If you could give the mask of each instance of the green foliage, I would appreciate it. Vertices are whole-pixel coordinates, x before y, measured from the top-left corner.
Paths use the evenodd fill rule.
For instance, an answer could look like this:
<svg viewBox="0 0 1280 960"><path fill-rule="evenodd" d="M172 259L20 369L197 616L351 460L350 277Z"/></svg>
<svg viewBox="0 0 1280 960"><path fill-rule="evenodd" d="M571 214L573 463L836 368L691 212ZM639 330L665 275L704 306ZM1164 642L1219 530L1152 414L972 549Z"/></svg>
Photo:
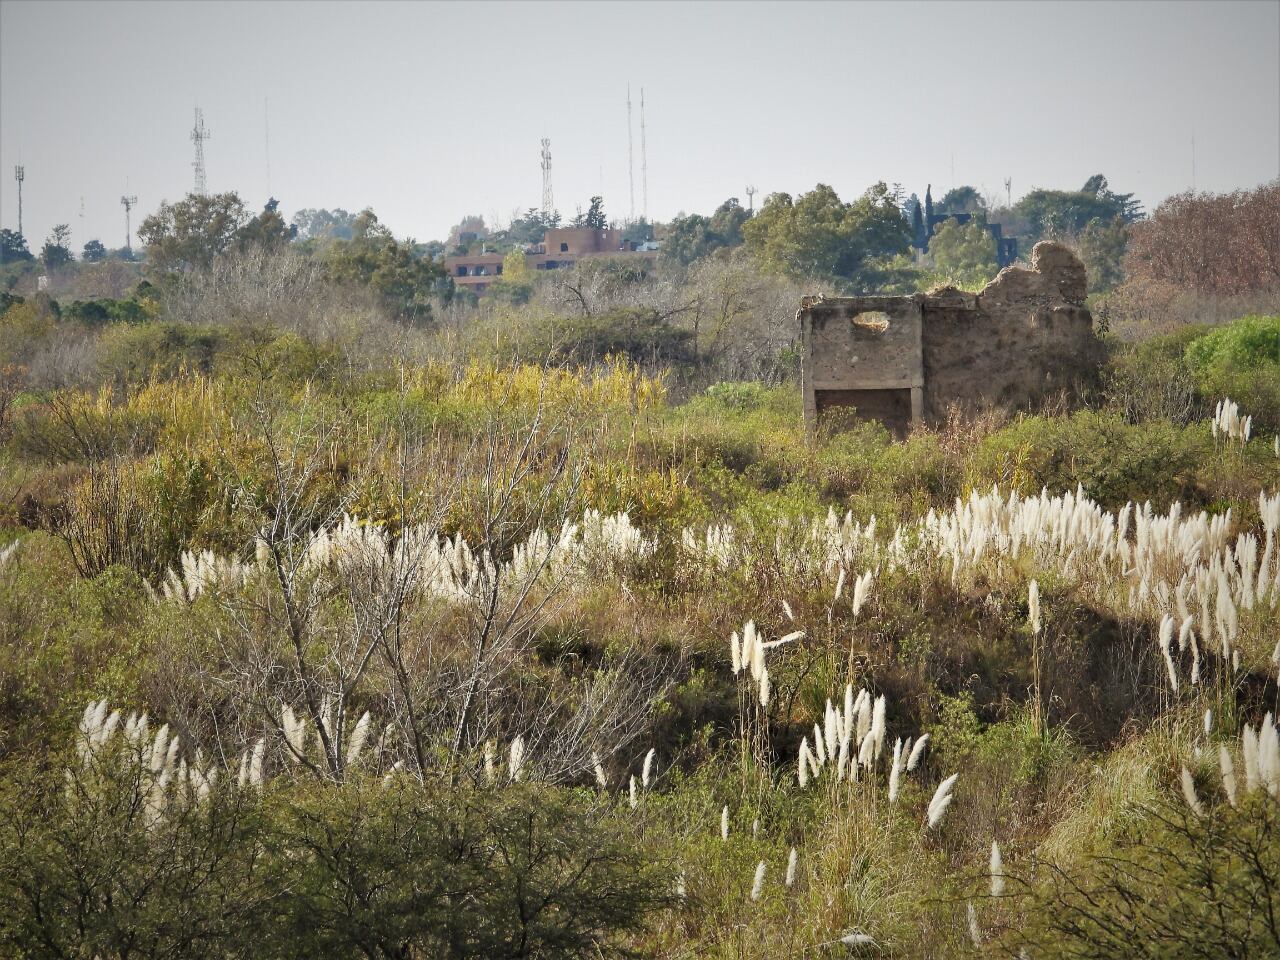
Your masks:
<svg viewBox="0 0 1280 960"><path fill-rule="evenodd" d="M85 243L83 249L81 258L84 263L96 263L105 260L108 254L106 247L99 240L93 239Z"/></svg>
<svg viewBox="0 0 1280 960"><path fill-rule="evenodd" d="M299 241L349 240L353 238L355 216L342 208L326 209L307 208L296 212L292 219L291 224Z"/></svg>
<svg viewBox="0 0 1280 960"><path fill-rule="evenodd" d="M994 238L978 218L963 224L952 220L939 224L929 244L929 254L939 274L947 277L961 286L982 285L994 278L999 269Z"/></svg>
<svg viewBox="0 0 1280 960"><path fill-rule="evenodd" d="M854 203L843 203L833 189L823 184L794 200L784 193L770 195L757 215L741 228L748 248L765 267L802 279L829 279L859 290L874 290L884 281L879 260L906 251L911 238L909 225L883 183L876 184Z"/></svg>
<svg viewBox="0 0 1280 960"><path fill-rule="evenodd" d="M243 225L236 233L232 248L243 250L257 250L269 253L282 251L297 235L297 226L287 226L282 216L278 211L278 202L273 197L265 206L263 212Z"/></svg>
<svg viewBox="0 0 1280 960"><path fill-rule="evenodd" d="M47 270L52 271L59 269L74 260L70 245L70 228L68 224L58 224L53 228L40 253L40 259Z"/></svg>
<svg viewBox="0 0 1280 960"><path fill-rule="evenodd" d="M1078 253L1087 273L1090 292L1100 292L1112 289L1124 279L1123 263L1129 236L1129 225L1122 216L1116 216L1108 221L1095 219L1088 222L1078 238Z"/></svg>
<svg viewBox="0 0 1280 960"><path fill-rule="evenodd" d="M159 272L210 267L216 257L231 246L247 219L242 200L233 192L205 196L193 194L176 203L163 202L157 211L144 219L137 232L138 236L147 246L148 263Z"/></svg>
<svg viewBox="0 0 1280 960"><path fill-rule="evenodd" d="M398 779L387 786L372 778L342 786L274 783L266 793L237 787L233 777L222 778L198 801L185 785L166 785L118 738L83 763L72 761L67 780L27 770L3 783L6 817L0 827L0 861L7 865L0 883L0 943L22 955L245 958L433 956L445 958L617 956L620 934L640 932L652 912L667 903L668 873L641 853L627 824L571 792L515 785L490 792Z"/></svg>
<svg viewBox="0 0 1280 960"><path fill-rule="evenodd" d="M1280 315L1246 317L1208 333L1187 345L1186 359L1201 394L1209 404L1227 396L1240 404L1245 413L1253 417L1255 434L1280 432Z"/></svg>
<svg viewBox="0 0 1280 960"><path fill-rule="evenodd" d="M1132 810L1123 829L1111 838L1106 850L1090 851L1080 862L1063 866L1047 864L1045 883L1032 887L1026 928L1011 932L1008 940L1015 950L1022 946L1045 958L1106 958L1122 956L1152 960L1176 960L1205 957L1263 957L1280 955L1280 930L1274 914L1280 878L1280 804L1263 790L1245 796L1237 807L1218 803L1207 816L1196 816L1182 802L1169 798Z"/></svg>
<svg viewBox="0 0 1280 960"><path fill-rule="evenodd" d="M986 203L980 193L972 186L964 185L949 190L935 206L935 212L939 214L950 213L977 213L986 209Z"/></svg>
<svg viewBox="0 0 1280 960"><path fill-rule="evenodd" d="M366 287L378 295L396 317L412 322L423 322L431 319L433 302L447 296L451 285L441 264L416 254L412 242L397 242L369 209L356 218L353 239L349 241L333 241L325 251L323 262L326 278L335 283Z"/></svg>
<svg viewBox="0 0 1280 960"><path fill-rule="evenodd" d="M1103 175L1095 175L1078 191L1034 189L1015 204L1014 213L1026 219L1030 226L1029 241L1049 237L1072 236L1080 234L1089 223L1096 220L1107 225L1118 218L1125 223L1132 223L1142 217L1141 205L1133 199L1133 194L1117 194L1111 191Z"/></svg>
<svg viewBox="0 0 1280 960"><path fill-rule="evenodd" d="M33 257L22 234L12 230L5 228L0 230L0 263L6 263L26 261L31 261Z"/></svg>
<svg viewBox="0 0 1280 960"><path fill-rule="evenodd" d="M633 362L648 365L692 361L691 332L674 326L670 320L655 310L639 308L619 308L599 315L550 318L540 325L522 332L521 336L506 347L508 351L521 359L541 362L590 364L611 357L625 358Z"/></svg>

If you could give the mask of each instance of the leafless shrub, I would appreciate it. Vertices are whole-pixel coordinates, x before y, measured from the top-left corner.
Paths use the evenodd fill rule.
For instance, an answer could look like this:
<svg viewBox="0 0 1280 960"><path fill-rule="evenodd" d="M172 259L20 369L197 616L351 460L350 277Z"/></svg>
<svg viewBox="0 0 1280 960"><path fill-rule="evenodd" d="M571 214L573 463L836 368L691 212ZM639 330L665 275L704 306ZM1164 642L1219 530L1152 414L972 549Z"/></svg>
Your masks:
<svg viewBox="0 0 1280 960"><path fill-rule="evenodd" d="M91 467L82 481L70 490L63 505L43 517L46 528L66 546L77 573L84 578L95 577L114 564L126 566L148 581L157 579L174 559L165 547L152 505L147 502L139 484L136 469L112 458Z"/></svg>

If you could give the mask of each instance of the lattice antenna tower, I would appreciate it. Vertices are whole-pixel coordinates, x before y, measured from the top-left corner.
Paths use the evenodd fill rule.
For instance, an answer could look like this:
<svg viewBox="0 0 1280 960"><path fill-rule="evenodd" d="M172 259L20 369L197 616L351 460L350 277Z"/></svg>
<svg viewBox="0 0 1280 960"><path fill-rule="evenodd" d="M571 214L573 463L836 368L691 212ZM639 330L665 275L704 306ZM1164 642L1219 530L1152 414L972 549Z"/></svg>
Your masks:
<svg viewBox="0 0 1280 960"><path fill-rule="evenodd" d="M632 103L630 93L630 87L628 82L627 89L627 116L628 138L629 194L630 200L629 217L630 223L635 221L635 198L634 165L632 114Z"/></svg>
<svg viewBox="0 0 1280 960"><path fill-rule="evenodd" d="M647 181L647 161L644 87L640 92L640 123L642 166L642 217L648 222L647 209L648 200Z"/></svg>
<svg viewBox="0 0 1280 960"><path fill-rule="evenodd" d="M1012 181L1010 176L1004 179L1004 183L1006 190L1006 205L1011 208L1011 185Z"/></svg>
<svg viewBox="0 0 1280 960"><path fill-rule="evenodd" d="M753 214L754 209L753 202L757 189L754 185L749 185L745 187L745 192L748 197L749 203L749 214Z"/></svg>
<svg viewBox="0 0 1280 960"><path fill-rule="evenodd" d="M541 141L542 198L542 212L544 223L549 222L554 210L554 201L551 174L551 166L552 160L550 148L550 139L544 137Z"/></svg>
<svg viewBox="0 0 1280 960"><path fill-rule="evenodd" d="M22 165L15 165L15 179L18 185L18 233L23 234L22 217L22 185L25 178L25 167Z"/></svg>
<svg viewBox="0 0 1280 960"><path fill-rule="evenodd" d="M138 200L136 195L121 195L120 202L124 208L126 223L126 238L125 249L131 253L131 226L130 213L132 208L137 204Z"/></svg>
<svg viewBox="0 0 1280 960"><path fill-rule="evenodd" d="M207 194L206 173L203 143L210 138L210 133L204 125L202 110L198 106L194 112L195 119L193 128L190 137L195 147L195 158L192 164L194 171L194 193L202 197Z"/></svg>

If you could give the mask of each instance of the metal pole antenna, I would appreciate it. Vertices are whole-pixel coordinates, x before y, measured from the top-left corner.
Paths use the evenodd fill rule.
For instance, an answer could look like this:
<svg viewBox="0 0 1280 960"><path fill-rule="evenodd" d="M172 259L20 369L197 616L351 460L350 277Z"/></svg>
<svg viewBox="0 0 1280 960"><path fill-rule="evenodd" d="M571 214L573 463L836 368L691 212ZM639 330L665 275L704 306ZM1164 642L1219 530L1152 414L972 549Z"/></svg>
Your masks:
<svg viewBox="0 0 1280 960"><path fill-rule="evenodd" d="M206 174L203 145L204 141L210 138L210 132L205 128L201 109L198 106L195 110L195 123L190 137L195 146L195 158L192 164L194 171L194 193L200 196L206 195Z"/></svg>
<svg viewBox="0 0 1280 960"><path fill-rule="evenodd" d="M131 253L131 233L130 212L132 207L137 204L137 199L136 195L125 195L120 198L120 202L124 207L126 219L126 240L125 249Z"/></svg>
<svg viewBox="0 0 1280 960"><path fill-rule="evenodd" d="M630 94L630 87L628 82L627 89L627 110L628 144L629 188L630 193L629 222L634 222L635 216L634 161L632 127L632 104Z"/></svg>
<svg viewBox="0 0 1280 960"><path fill-rule="evenodd" d="M15 165L15 179L18 185L18 232L21 236L23 232L22 203L22 185L25 178L25 168L21 165Z"/></svg>
<svg viewBox="0 0 1280 960"><path fill-rule="evenodd" d="M749 215L753 214L754 208L753 203L753 199L758 189L753 185L749 185L745 187L745 192L748 197L749 203Z"/></svg>
<svg viewBox="0 0 1280 960"><path fill-rule="evenodd" d="M554 204L551 175L551 164L550 139L544 137L541 141L541 166L543 179L542 194L542 212L544 224L549 223L554 209Z"/></svg>

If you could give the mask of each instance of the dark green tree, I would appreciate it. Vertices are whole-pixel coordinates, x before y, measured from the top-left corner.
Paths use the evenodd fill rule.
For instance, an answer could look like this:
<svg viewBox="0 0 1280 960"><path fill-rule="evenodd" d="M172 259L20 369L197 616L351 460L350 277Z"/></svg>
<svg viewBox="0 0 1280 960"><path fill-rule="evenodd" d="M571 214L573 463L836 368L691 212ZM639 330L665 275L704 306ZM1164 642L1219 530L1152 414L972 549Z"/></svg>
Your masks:
<svg viewBox="0 0 1280 960"><path fill-rule="evenodd" d="M235 248L243 250L248 249L259 249L271 252L277 252L285 248L297 235L298 229L296 225L288 226L278 211L278 202L272 197L265 206L263 212L248 222L238 230L234 242Z"/></svg>
<svg viewBox="0 0 1280 960"><path fill-rule="evenodd" d="M290 224L297 230L296 236L300 241L348 240L352 238L353 223L356 216L341 208L328 209L320 208L307 208L296 212Z"/></svg>
<svg viewBox="0 0 1280 960"><path fill-rule="evenodd" d="M1123 261L1128 244L1129 226L1120 215L1107 222L1096 219L1089 222L1079 236L1078 245L1080 258L1086 268L1090 290L1096 292L1108 290L1118 285L1124 278Z"/></svg>
<svg viewBox="0 0 1280 960"><path fill-rule="evenodd" d="M34 259L22 234L8 229L0 229L0 263L7 263L23 261L30 261Z"/></svg>
<svg viewBox="0 0 1280 960"><path fill-rule="evenodd" d="M985 209L985 202L980 193L972 186L965 185L953 188L946 193L938 203L936 207L936 213L974 213Z"/></svg>
<svg viewBox="0 0 1280 960"><path fill-rule="evenodd" d="M53 229L41 251L40 258L47 270L52 271L60 268L74 259L70 246L71 231L68 224L58 224Z"/></svg>
<svg viewBox="0 0 1280 960"><path fill-rule="evenodd" d="M104 245L98 240L94 239L87 242L84 246L82 252L82 261L88 263L96 263L106 259L108 252Z"/></svg>
<svg viewBox="0 0 1280 960"><path fill-rule="evenodd" d="M1014 213L1026 219L1030 227L1030 240L1046 236L1065 237L1077 237L1092 220L1109 223L1118 218L1125 223L1132 223L1143 217L1141 204L1133 198L1133 194L1118 194L1110 191L1105 177L1099 174L1091 177L1080 191L1064 191L1036 189L1024 196L1014 207Z"/></svg>
<svg viewBox="0 0 1280 960"><path fill-rule="evenodd" d="M408 321L422 321L431 318L433 300L447 300L451 291L451 284L441 264L428 257L418 255L413 240L397 242L386 227L380 223L373 211L366 209L353 220L353 238L349 241L335 241L327 248L324 259L325 276L332 282L365 287L377 293L396 316Z"/></svg>
<svg viewBox="0 0 1280 960"><path fill-rule="evenodd" d="M928 253L938 272L963 286L981 285L993 279L999 270L994 239L981 220L975 219L963 224L951 219L939 224L929 245Z"/></svg>
<svg viewBox="0 0 1280 960"><path fill-rule="evenodd" d="M242 201L234 192L204 196L191 194L177 203L162 203L158 211L144 219L138 230L138 237L146 244L149 262L159 271L182 270L208 267L215 258L230 247L247 218Z"/></svg>
<svg viewBox="0 0 1280 960"><path fill-rule="evenodd" d="M911 237L910 227L883 182L877 183L851 204L842 201L831 187L823 184L794 200L787 194L774 194L767 198L761 211L742 227L747 247L763 266L803 279L831 279L860 290L877 289L883 281L884 259L907 251Z"/></svg>
<svg viewBox="0 0 1280 960"><path fill-rule="evenodd" d="M608 225L607 218L603 210L602 196L592 196L588 211L584 214L580 212L574 218L570 225L578 228L601 229L606 229Z"/></svg>

